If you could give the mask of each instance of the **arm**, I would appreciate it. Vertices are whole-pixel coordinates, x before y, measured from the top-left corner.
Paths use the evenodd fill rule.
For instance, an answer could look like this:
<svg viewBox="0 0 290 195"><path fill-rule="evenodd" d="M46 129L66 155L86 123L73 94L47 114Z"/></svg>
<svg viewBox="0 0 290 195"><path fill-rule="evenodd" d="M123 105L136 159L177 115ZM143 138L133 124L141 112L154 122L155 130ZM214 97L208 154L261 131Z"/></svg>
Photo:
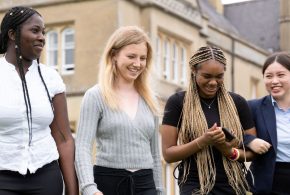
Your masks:
<svg viewBox="0 0 290 195"><path fill-rule="evenodd" d="M212 145L216 143L222 143L226 140L224 134L221 129L216 126L216 124L214 124L208 131L201 136L188 143L180 145L177 145L178 135L178 130L176 127L168 125L162 125L161 127L162 143L162 151L164 159L169 163L174 162L176 162L185 159L194 154L198 152L203 148L209 145Z"/></svg>
<svg viewBox="0 0 290 195"><path fill-rule="evenodd" d="M256 154L252 150L248 150L243 144L243 146L238 148L237 145L237 140L233 140L233 141L215 145L226 157L231 156L232 152L233 152L233 148L237 148L239 151L240 157L236 160L241 161L251 161L255 158ZM256 135L256 130L254 127L244 131L244 133L245 135L254 136ZM262 140L257 138L250 142L250 143L255 142L253 143L258 143L254 141L260 140ZM258 146L255 146L257 150L262 148L258 148ZM267 144L269 143L267 142L266 142Z"/></svg>
<svg viewBox="0 0 290 195"><path fill-rule="evenodd" d="M95 140L99 117L99 107L97 106L98 98L92 93L95 91L88 91L85 95L82 102L77 134L76 139L76 153L75 164L81 190L82 195L103 194L97 189L97 185L94 182L93 170L92 155L92 151L94 140Z"/></svg>
<svg viewBox="0 0 290 195"><path fill-rule="evenodd" d="M245 131L245 136L250 140L247 144L247 147L252 151L257 154L263 154L267 152L270 149L271 145L271 144L264 140L256 137L256 130L255 128L251 128L255 130L249 130ZM249 138L249 136L250 134L251 138Z"/></svg>
<svg viewBox="0 0 290 195"><path fill-rule="evenodd" d="M158 117L155 117L155 131L150 143L151 145L151 151L154 163L153 171L153 175L157 191L157 194L160 195L164 194L164 189L162 179L162 171L160 154L159 149L159 122Z"/></svg>
<svg viewBox="0 0 290 195"><path fill-rule="evenodd" d="M53 100L54 112L54 117L53 121L50 126L52 134L57 146L60 158L59 159L60 168L64 179L65 187L65 193L68 195L78 195L79 193L78 188L78 184L74 166L74 151L75 153L74 141L70 130L67 109L66 99L64 93L61 93L54 96Z"/></svg>
<svg viewBox="0 0 290 195"><path fill-rule="evenodd" d="M162 151L164 159L169 163L179 161L185 159L190 156L198 152L203 148L216 142L224 141L225 137L221 129L215 124L207 131L201 136L191 141L191 142L180 145L177 144L178 138L178 125L180 121L181 123L182 117L181 118L182 113L184 96L185 93L181 92L182 93L177 93L171 96L168 100L165 106L164 114L163 119L163 125L161 126L162 146Z"/></svg>
<svg viewBox="0 0 290 195"><path fill-rule="evenodd" d="M263 154L267 152L271 146L271 144L264 140L257 137L256 129L254 127L254 130L250 132L251 131L245 131L244 140L245 145L251 150L256 153L259 154ZM258 100L250 100L252 101L248 101L248 104L252 115L253 120L256 121L256 111L258 103Z"/></svg>
<svg viewBox="0 0 290 195"><path fill-rule="evenodd" d="M253 114L254 114L253 105L246 101L242 96L235 94L232 93L231 95L235 103L238 113L239 118L243 129L244 129L243 142L244 145L241 147L236 146L238 145L230 145L227 147L237 147L241 149L239 149L240 155L240 159L238 160L245 161L243 160L249 161L254 159L256 150L252 150L254 151L249 150L249 143L256 139L256 130L254 126L254 122L255 118ZM232 152L232 149L230 149L230 152Z"/></svg>

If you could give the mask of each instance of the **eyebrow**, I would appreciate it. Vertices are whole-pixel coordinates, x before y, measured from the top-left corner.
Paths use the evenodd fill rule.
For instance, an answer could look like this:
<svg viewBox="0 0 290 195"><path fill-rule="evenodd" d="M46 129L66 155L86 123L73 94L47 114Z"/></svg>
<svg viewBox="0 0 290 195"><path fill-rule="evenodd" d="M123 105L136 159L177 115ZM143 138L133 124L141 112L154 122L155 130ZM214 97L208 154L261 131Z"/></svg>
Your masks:
<svg viewBox="0 0 290 195"><path fill-rule="evenodd" d="M204 75L208 75L212 76L214 74L206 73L200 73ZM217 74L216 76L224 75L224 73L219 73L221 74Z"/></svg>

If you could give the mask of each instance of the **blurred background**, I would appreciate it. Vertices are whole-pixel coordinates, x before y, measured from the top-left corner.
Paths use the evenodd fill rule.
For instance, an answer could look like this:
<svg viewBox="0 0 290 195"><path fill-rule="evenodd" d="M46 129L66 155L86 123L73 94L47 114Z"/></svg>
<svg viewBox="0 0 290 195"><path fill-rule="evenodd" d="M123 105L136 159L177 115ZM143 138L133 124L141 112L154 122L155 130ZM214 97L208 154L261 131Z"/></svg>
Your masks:
<svg viewBox="0 0 290 195"><path fill-rule="evenodd" d="M162 111L167 98L175 92L186 88L188 73L188 61L192 54L200 47L206 45L212 45L222 48L227 58L227 69L225 79L225 83L228 90L238 93L247 99L257 98L266 95L262 78L261 68L267 56L273 52L282 50L290 52L290 0L253 0L249 1L203 0L0 0L0 20L8 9L17 5L23 5L32 7L39 11L44 18L46 27L46 46L41 58L41 62L56 69L62 77L66 85L67 99L71 129L74 134L77 129L81 100L86 90L97 83L100 57L109 36L120 26L137 25L143 28L148 34L151 39L154 51L154 64L151 85L158 95ZM167 164L163 161L164 185L168 195L179 194L177 185L173 175L174 164Z"/></svg>

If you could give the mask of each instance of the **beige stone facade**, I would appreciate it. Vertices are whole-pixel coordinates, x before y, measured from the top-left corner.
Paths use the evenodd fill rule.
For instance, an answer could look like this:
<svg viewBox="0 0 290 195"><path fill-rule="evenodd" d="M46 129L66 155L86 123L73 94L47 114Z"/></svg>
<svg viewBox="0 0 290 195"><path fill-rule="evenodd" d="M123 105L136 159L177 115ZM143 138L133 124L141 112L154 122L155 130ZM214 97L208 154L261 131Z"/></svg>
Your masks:
<svg viewBox="0 0 290 195"><path fill-rule="evenodd" d="M202 46L209 44L221 47L225 52L228 61L225 81L227 88L240 94L247 99L260 97L266 94L262 80L261 67L268 53L262 49L209 23L207 16L203 15L199 12L196 0L70 0L1 0L0 5L0 19L7 9L16 5L27 5L36 8L44 18L48 33L53 32L57 34L57 64L55 68L59 70L67 86L67 98L69 113L72 129L76 130L80 109L80 103L85 91L97 83L100 57L107 39L116 28L127 25L137 25L143 27L148 33L151 39L154 50L154 74L152 74L152 86L158 94L163 105L167 98L177 90L185 88L188 71L188 60L195 50ZM64 70L62 66L63 58L63 32L67 28L73 35L73 69ZM164 183L168 195L178 194L172 174L173 165L164 164ZM47 48L40 60L44 63L48 62L49 52ZM216 4L217 9L222 13L221 4Z"/></svg>

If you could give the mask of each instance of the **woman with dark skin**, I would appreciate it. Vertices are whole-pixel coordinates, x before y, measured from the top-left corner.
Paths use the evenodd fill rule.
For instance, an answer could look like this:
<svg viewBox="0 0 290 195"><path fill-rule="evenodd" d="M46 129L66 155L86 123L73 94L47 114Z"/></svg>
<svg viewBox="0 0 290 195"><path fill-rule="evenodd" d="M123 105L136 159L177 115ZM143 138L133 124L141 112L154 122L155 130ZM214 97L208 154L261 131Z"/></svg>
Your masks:
<svg viewBox="0 0 290 195"><path fill-rule="evenodd" d="M164 116L161 129L162 139L162 150L164 158L168 163L181 161L179 167L179 175L178 179L181 195L202 194L218 195L231 194L245 194L248 188L247 182L243 173L243 160L249 160L255 156L251 151L245 151L243 147L243 133L248 134L255 135L255 129L246 100L237 94L226 91L224 84L224 75L226 67L226 60L222 50L216 47L207 46L199 48L196 53L192 56L189 63L191 70L191 76L187 90L172 95L168 100L165 107ZM221 127L225 127L233 134L235 138L228 141Z"/></svg>
<svg viewBox="0 0 290 195"><path fill-rule="evenodd" d="M4 57L0 58L0 159L0 195L21 195L25 194L46 195L61 195L63 192L63 179L65 186L65 194L70 195L79 195L78 188L77 179L74 166L74 141L69 126L65 92L65 87L61 78L54 69L39 63L39 59L45 43L45 28L43 19L39 13L31 8L23 7L14 7L5 14L1 24L0 43L0 54L4 54Z"/></svg>

